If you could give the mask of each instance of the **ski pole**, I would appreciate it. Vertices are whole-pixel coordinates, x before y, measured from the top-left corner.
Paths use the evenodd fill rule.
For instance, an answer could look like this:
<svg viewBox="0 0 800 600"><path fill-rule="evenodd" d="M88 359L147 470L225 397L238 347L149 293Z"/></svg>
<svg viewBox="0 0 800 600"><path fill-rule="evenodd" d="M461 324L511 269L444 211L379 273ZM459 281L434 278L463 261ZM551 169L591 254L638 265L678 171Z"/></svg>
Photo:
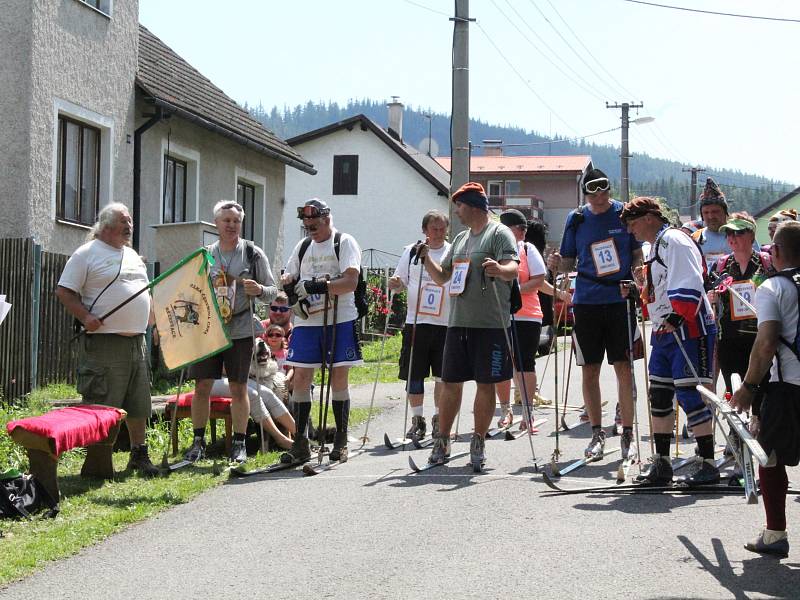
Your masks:
<svg viewBox="0 0 800 600"><path fill-rule="evenodd" d="M511 317L511 333L512 339L509 338L508 331L504 324L501 304L495 278L490 278L497 306L501 324L514 373L518 378L517 380L521 385L523 397L523 418L525 419L528 439L535 469L538 473L538 468L536 456L532 439L532 425L533 421L529 402L530 402L524 377L524 373L521 370L521 356L516 353L521 353L519 346L519 340L516 329L516 321L512 312Z"/></svg>
<svg viewBox="0 0 800 600"><path fill-rule="evenodd" d="M335 348L337 332L338 295L334 295L333 304L331 346L329 364L329 370L326 390L325 391L325 403L322 420L322 432L321 437L323 440L327 426L327 419L330 401L332 386L332 371L335 358ZM318 453L318 464L322 463L324 449L321 441ZM323 348L323 363L327 358L327 348ZM326 313L327 311L327 301L326 303Z"/></svg>
<svg viewBox="0 0 800 600"><path fill-rule="evenodd" d="M649 370L647 350L647 343L644 313L642 312L639 322L641 326L641 335L643 350L643 356L645 376L645 382L646 398L648 409L648 416L650 431L649 439L651 450L651 455L655 454L654 440L653 435L653 426L651 404L650 397Z"/></svg>
<svg viewBox="0 0 800 600"><path fill-rule="evenodd" d="M638 401L638 393L635 374L634 347L634 335L631 320L636 318L636 306L635 299L632 295L636 289L632 281L623 281L622 284L628 286L628 295L626 302L628 309L628 313L626 316L628 335L629 349L629 361L631 374L632 392L632 396L636 442L637 461L641 456L640 447L640 436L637 405Z"/></svg>
<svg viewBox="0 0 800 600"><path fill-rule="evenodd" d="M321 354L322 356L320 374L320 396L317 425L317 439L321 453L323 450L325 433L322 429L324 395L326 383L327 365L327 339L328 317L328 309L329 295L327 290L324 295L323 314L323 328L321 334L322 349Z"/></svg>
<svg viewBox="0 0 800 600"><path fill-rule="evenodd" d="M382 339L380 348L378 366L377 366L375 379L373 385L367 419L363 436L360 439L362 443L359 449L363 448L369 440L368 433L376 392L377 385L379 380L386 342L391 311L393 304L394 292L392 289L389 294L389 312L386 316Z"/></svg>
<svg viewBox="0 0 800 600"><path fill-rule="evenodd" d="M249 309L251 328L251 335L253 343L253 347L251 353L251 367L255 367L257 400L266 409L266 405L262 402L261 395L261 386L260 377L257 359L257 348L254 321L254 300L252 296L249 299ZM259 421L259 426L261 434L261 451L262 455L267 453L266 433L263 424L263 417ZM250 383L246 383L246 392L249 406L249 393L247 389Z"/></svg>
<svg viewBox="0 0 800 600"><path fill-rule="evenodd" d="M401 436L404 449L408 441L406 434L408 423L408 413L410 401L410 396L409 387L411 382L416 334L418 317L421 300L421 294L424 264L424 259L420 262L417 255L414 260L415 265L418 261L420 266L417 288L417 292L414 316L412 327L409 355L409 360L407 376L405 405L403 430Z"/></svg>
<svg viewBox="0 0 800 600"><path fill-rule="evenodd" d="M566 380L564 393L562 397L561 425L566 431L568 427L566 420L567 403L569 388L571 380L571 370L574 354L574 341L571 339L570 346L570 352L568 360L569 364L566 374Z"/></svg>
<svg viewBox="0 0 800 600"><path fill-rule="evenodd" d="M559 418L559 407L558 394L559 390L558 377L558 348L556 343L554 355L554 368L555 372L554 385L554 398L555 420L555 448L551 457L551 471L557 474L558 470L557 464L560 453ZM562 283L562 288L566 289L566 287L569 283L569 276L565 273ZM565 319L566 321L566 311L568 307L564 305ZM554 271L554 281L557 274ZM556 329L556 340L558 336L558 332ZM555 300L553 304L555 305Z"/></svg>

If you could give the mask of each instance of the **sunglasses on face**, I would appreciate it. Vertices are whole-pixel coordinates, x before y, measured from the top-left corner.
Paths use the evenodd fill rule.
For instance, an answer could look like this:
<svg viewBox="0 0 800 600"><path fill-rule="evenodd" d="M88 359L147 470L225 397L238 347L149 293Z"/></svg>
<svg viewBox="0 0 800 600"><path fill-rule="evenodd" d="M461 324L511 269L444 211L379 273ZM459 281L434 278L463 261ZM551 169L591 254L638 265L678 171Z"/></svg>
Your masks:
<svg viewBox="0 0 800 600"><path fill-rule="evenodd" d="M276 312L281 313L285 313L292 309L288 306L274 305L270 305L270 310Z"/></svg>
<svg viewBox="0 0 800 600"><path fill-rule="evenodd" d="M318 218L323 216L319 209L313 206L305 206L297 208L297 219L312 218Z"/></svg>
<svg viewBox="0 0 800 600"><path fill-rule="evenodd" d="M275 332L276 333L270 333L266 336L269 338L283 338L284 336L283 334Z"/></svg>
<svg viewBox="0 0 800 600"><path fill-rule="evenodd" d="M584 187L587 194L594 194L610 190L610 181L606 178L600 178L598 179L592 180L584 183Z"/></svg>

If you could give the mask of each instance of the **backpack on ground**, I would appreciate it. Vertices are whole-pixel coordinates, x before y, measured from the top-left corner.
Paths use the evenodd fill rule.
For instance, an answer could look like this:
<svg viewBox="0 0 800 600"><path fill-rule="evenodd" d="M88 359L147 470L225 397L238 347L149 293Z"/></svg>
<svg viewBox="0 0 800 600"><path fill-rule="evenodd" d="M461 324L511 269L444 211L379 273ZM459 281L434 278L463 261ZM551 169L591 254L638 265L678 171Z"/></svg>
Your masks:
<svg viewBox="0 0 800 600"><path fill-rule="evenodd" d="M358 318L363 318L367 316L369 309L366 297L366 283L363 274L363 269L359 267L358 283L354 292L355 307L358 313ZM307 237L303 239L298 252L298 272L302 265L302 260L312 241L311 237ZM337 260L340 260L340 252L341 232L335 231L333 245Z"/></svg>
<svg viewBox="0 0 800 600"><path fill-rule="evenodd" d="M0 475L0 518L20 519L21 518L30 519L32 515L44 509L48 509L47 517L55 517L59 510L58 504L50 495L39 481L33 475L17 473L14 469Z"/></svg>

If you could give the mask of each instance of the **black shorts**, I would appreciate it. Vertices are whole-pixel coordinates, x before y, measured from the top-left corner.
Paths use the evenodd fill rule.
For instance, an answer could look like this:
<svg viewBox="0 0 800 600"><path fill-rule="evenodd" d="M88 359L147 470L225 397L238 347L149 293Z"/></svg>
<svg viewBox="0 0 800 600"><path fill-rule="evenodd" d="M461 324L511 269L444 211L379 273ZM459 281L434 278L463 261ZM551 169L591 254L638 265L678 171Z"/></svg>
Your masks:
<svg viewBox="0 0 800 600"><path fill-rule="evenodd" d="M188 377L198 380L203 379L220 379L222 375L223 365L227 379L237 383L247 383L250 367L253 348L253 338L233 339L233 345L226 350L192 365L189 368Z"/></svg>
<svg viewBox="0 0 800 600"><path fill-rule="evenodd" d="M535 372L535 359L538 352L542 323L531 321L522 321L516 320L516 336L518 351L515 347L515 358L518 362L517 368L521 372Z"/></svg>
<svg viewBox="0 0 800 600"><path fill-rule="evenodd" d="M771 382L766 387L766 393L760 408L760 430L758 440L768 457L774 450L779 464L787 466L796 466L800 461L800 386L787 383Z"/></svg>
<svg viewBox="0 0 800 600"><path fill-rule="evenodd" d="M412 381L425 379L431 374L435 377L441 377L443 357L447 327L442 325L422 324L417 324L414 336L414 346L412 372L410 377ZM399 380L409 380L408 372L413 324L406 324L402 334L402 345L399 366Z"/></svg>
<svg viewBox="0 0 800 600"><path fill-rule="evenodd" d="M628 327L625 320L629 315L626 302L607 304L580 304L574 305L574 317L573 340L575 346L576 362L578 366L601 364L605 354L609 364L628 360ZM631 315L631 333L637 325L632 315Z"/></svg>
<svg viewBox="0 0 800 600"><path fill-rule="evenodd" d="M443 382L458 383L474 380L478 383L498 383L512 378L512 363L507 349L506 338L502 328L492 329L455 327L448 327L445 343L442 378Z"/></svg>
<svg viewBox="0 0 800 600"><path fill-rule="evenodd" d="M727 391L731 391L731 374L738 373L743 380L748 367L750 354L755 340L755 336L744 338L724 338L718 341L716 346L717 350L717 356L719 367L723 377Z"/></svg>

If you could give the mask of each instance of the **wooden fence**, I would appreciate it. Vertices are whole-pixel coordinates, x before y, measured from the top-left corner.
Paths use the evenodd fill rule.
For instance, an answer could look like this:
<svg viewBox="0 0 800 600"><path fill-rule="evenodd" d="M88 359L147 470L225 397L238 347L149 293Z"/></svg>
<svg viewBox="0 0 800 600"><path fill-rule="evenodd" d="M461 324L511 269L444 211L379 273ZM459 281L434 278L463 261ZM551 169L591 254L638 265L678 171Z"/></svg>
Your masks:
<svg viewBox="0 0 800 600"><path fill-rule="evenodd" d="M74 382L77 349L75 344L70 342L72 335L72 319L55 296L56 285L67 260L67 256L45 252L31 239L2 239L0 243L0 294L6 294L6 301L13 305L6 319L0 326L0 401L6 402L20 398L36 387L59 381Z"/></svg>

